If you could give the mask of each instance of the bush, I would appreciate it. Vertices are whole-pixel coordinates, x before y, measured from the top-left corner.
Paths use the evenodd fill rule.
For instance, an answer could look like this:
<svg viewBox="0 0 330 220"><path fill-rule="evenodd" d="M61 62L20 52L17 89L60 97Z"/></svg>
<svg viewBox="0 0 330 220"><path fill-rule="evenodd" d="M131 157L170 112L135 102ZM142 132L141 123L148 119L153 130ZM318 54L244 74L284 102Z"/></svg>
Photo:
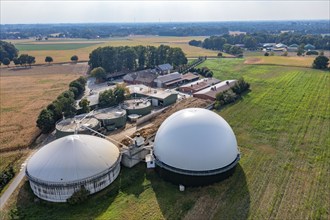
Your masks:
<svg viewBox="0 0 330 220"><path fill-rule="evenodd" d="M250 88L250 84L246 82L245 82L244 78L242 78L238 79L238 80L232 88L232 91L238 95L240 95L246 91Z"/></svg>
<svg viewBox="0 0 330 220"><path fill-rule="evenodd" d="M312 67L316 69L327 69L329 64L329 58L328 58L325 56L320 56L316 57L313 63Z"/></svg>
<svg viewBox="0 0 330 220"><path fill-rule="evenodd" d="M306 54L307 55L319 55L318 51L313 51L312 49L311 51L307 51Z"/></svg>
<svg viewBox="0 0 330 220"><path fill-rule="evenodd" d="M266 52L265 51L264 56L269 56L269 54L270 53Z"/></svg>
<svg viewBox="0 0 330 220"><path fill-rule="evenodd" d="M222 57L223 55L220 51L217 55L218 57Z"/></svg>
<svg viewBox="0 0 330 220"><path fill-rule="evenodd" d="M236 101L236 100L240 97L231 90L226 90L228 91L221 92L216 95L216 101L219 102L215 104L217 104L217 108L221 107L222 106Z"/></svg>
<svg viewBox="0 0 330 220"><path fill-rule="evenodd" d="M76 190L68 200L67 198L67 202L71 205L79 204L85 201L90 193L84 186L80 186L82 187L77 191Z"/></svg>
<svg viewBox="0 0 330 220"><path fill-rule="evenodd" d="M12 165L11 165L7 167L4 171L0 172L0 193L3 189L15 175L15 173Z"/></svg>
<svg viewBox="0 0 330 220"><path fill-rule="evenodd" d="M72 63L73 62L77 62L78 60L78 56L77 55L73 55L71 58Z"/></svg>

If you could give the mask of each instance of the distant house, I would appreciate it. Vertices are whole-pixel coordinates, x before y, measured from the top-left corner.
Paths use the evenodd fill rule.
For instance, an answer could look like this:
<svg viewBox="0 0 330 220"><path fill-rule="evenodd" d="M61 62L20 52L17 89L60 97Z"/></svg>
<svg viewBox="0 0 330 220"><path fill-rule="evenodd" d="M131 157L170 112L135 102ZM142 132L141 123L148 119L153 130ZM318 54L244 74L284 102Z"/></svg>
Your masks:
<svg viewBox="0 0 330 220"><path fill-rule="evenodd" d="M232 36L245 35L246 35L246 32L236 31L229 31L229 35Z"/></svg>
<svg viewBox="0 0 330 220"><path fill-rule="evenodd" d="M122 72L108 73L106 76L106 80L109 81L110 81L121 78L127 74L127 71L120 71Z"/></svg>
<svg viewBox="0 0 330 220"><path fill-rule="evenodd" d="M291 45L286 49L290 52L297 52L298 50L299 45L295 44L293 44Z"/></svg>
<svg viewBox="0 0 330 220"><path fill-rule="evenodd" d="M153 69L146 69L148 70L144 70L127 74L123 77L123 81L126 83L131 84L142 84L148 86L153 86L153 80L157 78L157 74L155 70Z"/></svg>
<svg viewBox="0 0 330 220"><path fill-rule="evenodd" d="M220 80L213 78L204 78L197 81L187 84L183 85L179 87L179 91L187 93L194 93L201 90L213 85L214 85L220 82Z"/></svg>
<svg viewBox="0 0 330 220"><path fill-rule="evenodd" d="M308 51L313 50L315 50L315 46L310 44L308 44L304 46L304 49Z"/></svg>
<svg viewBox="0 0 330 220"><path fill-rule="evenodd" d="M167 63L166 64L162 64L155 67L157 68L155 68L158 74L159 73L161 75L169 74L173 69L173 66Z"/></svg>
<svg viewBox="0 0 330 220"><path fill-rule="evenodd" d="M159 88L163 88L172 86L176 84L180 84L183 80L182 78L182 74L175 72L176 73L172 73L165 75L159 76L154 80L155 86Z"/></svg>
<svg viewBox="0 0 330 220"><path fill-rule="evenodd" d="M193 97L196 97L213 101L217 100L216 99L216 95L219 93L227 90L234 86L236 82L236 80L227 80L223 81L214 85L199 91L193 94Z"/></svg>

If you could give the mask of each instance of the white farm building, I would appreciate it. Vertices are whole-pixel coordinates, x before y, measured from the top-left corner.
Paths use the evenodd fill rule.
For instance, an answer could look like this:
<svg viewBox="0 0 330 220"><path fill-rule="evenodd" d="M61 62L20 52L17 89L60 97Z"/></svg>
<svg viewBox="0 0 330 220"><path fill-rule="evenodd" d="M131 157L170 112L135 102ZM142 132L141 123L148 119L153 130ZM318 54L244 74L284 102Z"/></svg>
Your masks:
<svg viewBox="0 0 330 220"><path fill-rule="evenodd" d="M31 188L36 196L47 201L58 202L66 202L72 195L75 191L80 190L82 186L92 194L101 190L111 184L117 177L120 171L120 165L121 155L117 147L112 143L102 138L89 135L69 135L54 141L44 146L36 153L32 157L28 162L26 170L26 174L29 180Z"/></svg>

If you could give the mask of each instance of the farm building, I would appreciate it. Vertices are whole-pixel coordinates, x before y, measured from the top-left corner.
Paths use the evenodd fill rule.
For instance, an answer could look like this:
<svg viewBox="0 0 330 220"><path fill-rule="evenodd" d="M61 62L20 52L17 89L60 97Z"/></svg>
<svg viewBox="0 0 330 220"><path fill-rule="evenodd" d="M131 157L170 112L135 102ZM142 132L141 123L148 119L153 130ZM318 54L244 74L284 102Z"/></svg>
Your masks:
<svg viewBox="0 0 330 220"><path fill-rule="evenodd" d="M84 118L83 119L84 115L79 115L73 118L69 118L62 120L57 123L55 127L56 131L56 135L55 133L56 138L60 138L65 136L74 134L76 130L78 134L91 134L90 130L89 130L84 127L85 126L90 128L94 130L98 130L100 127L100 123L97 119L89 117L88 118ZM80 126L80 125L84 125L84 126Z"/></svg>
<svg viewBox="0 0 330 220"><path fill-rule="evenodd" d="M308 44L304 46L304 49L308 51L311 50L315 50L315 46L310 44Z"/></svg>
<svg viewBox="0 0 330 220"><path fill-rule="evenodd" d="M134 85L128 86L128 87L133 98L134 97L142 97L147 98L152 101L151 102L152 106L161 106L165 107L169 105L174 104L176 101L178 96L177 93L167 90L153 89L144 85Z"/></svg>
<svg viewBox="0 0 330 220"><path fill-rule="evenodd" d="M158 74L163 75L168 74L173 70L173 66L167 63L166 64L162 64L155 67L157 68L155 68Z"/></svg>
<svg viewBox="0 0 330 220"><path fill-rule="evenodd" d="M183 85L179 87L179 91L189 93L194 93L210 86L216 84L220 82L220 80L213 78L204 78L197 81L187 84Z"/></svg>
<svg viewBox="0 0 330 220"><path fill-rule="evenodd" d="M127 118L126 114L126 110L124 110L120 108L106 108L104 109L96 110L94 113L93 117L100 121L103 127L105 127L109 132L118 128L124 127L126 123L126 118Z"/></svg>
<svg viewBox="0 0 330 220"><path fill-rule="evenodd" d="M187 186L197 186L209 184L223 179L229 176L233 173L240 158L240 154L238 148L235 135L227 122L217 114L209 110L198 108L187 108L179 111L173 114L164 121L158 130L155 139L153 151L153 155L156 165L156 170L162 178L176 184L181 184Z"/></svg>
<svg viewBox="0 0 330 220"><path fill-rule="evenodd" d="M153 69L146 69L148 70L144 70L136 72L126 74L123 78L123 80L125 83L132 84L142 84L148 86L153 86L153 80L157 78L157 74L155 70Z"/></svg>
<svg viewBox="0 0 330 220"><path fill-rule="evenodd" d="M170 86L175 85L182 83L183 79L181 74L177 72L173 73L171 73L166 75L158 76L154 81L156 87L161 88L165 88Z"/></svg>
<svg viewBox="0 0 330 220"><path fill-rule="evenodd" d="M226 80L204 89L194 93L193 96L194 97L211 100L211 101L215 101L216 97L217 94L221 92L225 91L229 89L236 84L236 80Z"/></svg>
<svg viewBox="0 0 330 220"><path fill-rule="evenodd" d="M143 116L151 113L152 107L150 101L141 99L135 99L133 100L127 100L123 103L122 107L127 110L126 111L128 116L132 115L136 115Z"/></svg>
<svg viewBox="0 0 330 220"><path fill-rule="evenodd" d="M71 135L56 140L42 147L28 162L26 170L26 175L29 180L31 188L35 195L41 199L53 202L65 202L71 197L73 193L79 190L83 187L88 190L90 194L96 193L111 184L117 177L120 171L120 165L121 155L117 147L113 144L105 139L89 135Z"/></svg>
<svg viewBox="0 0 330 220"><path fill-rule="evenodd" d="M195 74L190 72L187 73L182 76L182 78L184 83L192 82L198 80L199 78L199 76L196 72Z"/></svg>

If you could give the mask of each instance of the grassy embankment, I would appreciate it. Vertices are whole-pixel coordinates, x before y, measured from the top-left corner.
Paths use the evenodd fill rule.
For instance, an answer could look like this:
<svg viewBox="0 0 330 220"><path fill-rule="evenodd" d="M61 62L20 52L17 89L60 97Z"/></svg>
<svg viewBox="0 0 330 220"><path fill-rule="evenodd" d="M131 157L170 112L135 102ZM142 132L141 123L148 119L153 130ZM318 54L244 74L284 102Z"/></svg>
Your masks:
<svg viewBox="0 0 330 220"><path fill-rule="evenodd" d="M178 219L186 216L187 219L194 217L198 219L243 219L247 218L256 219L329 219L330 178L328 174L330 163L330 155L329 148L330 144L329 123L330 116L329 101L329 72L304 68L263 65L245 65L243 59L223 59L221 60L208 60L200 66L208 66L215 74L216 78L223 79L236 78L242 75L251 85L251 92L247 94L239 101L223 109L219 114L227 120L235 132L242 155L241 163L232 177L222 182L207 187L195 188L189 188L184 192L179 192L178 187L162 181L153 171L149 171L142 165L132 169L123 169L120 176L115 183L103 191L90 197L86 203L72 207L66 204L53 204L45 202L35 203L33 195L26 184L17 193L11 207L16 207L19 215L26 218L49 219L79 219L83 218L112 219Z"/></svg>

